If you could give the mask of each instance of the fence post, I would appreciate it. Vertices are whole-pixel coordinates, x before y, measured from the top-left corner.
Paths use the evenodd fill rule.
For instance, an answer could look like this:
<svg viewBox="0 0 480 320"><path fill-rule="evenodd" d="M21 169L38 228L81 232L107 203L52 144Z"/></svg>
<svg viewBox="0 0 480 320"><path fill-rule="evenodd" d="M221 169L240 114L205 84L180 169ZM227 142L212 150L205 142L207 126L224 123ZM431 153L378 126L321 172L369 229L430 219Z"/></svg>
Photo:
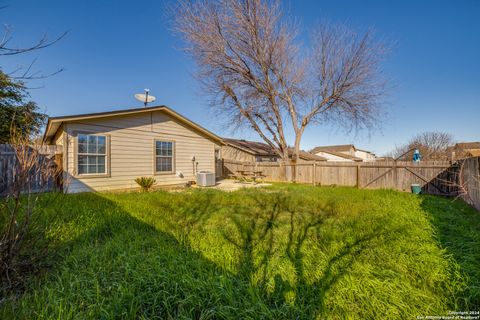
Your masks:
<svg viewBox="0 0 480 320"><path fill-rule="evenodd" d="M290 168L291 168L290 175L291 173L291 181L294 183L296 183L296 160Z"/></svg>
<svg viewBox="0 0 480 320"><path fill-rule="evenodd" d="M398 174L397 165L397 161L394 161L393 173L394 177L394 189L397 190L398 188Z"/></svg>
<svg viewBox="0 0 480 320"><path fill-rule="evenodd" d="M317 185L316 184L316 162L314 159L313 166L313 186Z"/></svg>
<svg viewBox="0 0 480 320"><path fill-rule="evenodd" d="M357 189L360 188L360 166L361 165L357 164L356 173L356 187Z"/></svg>
<svg viewBox="0 0 480 320"><path fill-rule="evenodd" d="M318 179L315 180L318 180L318 185L321 186L322 184L322 169L320 169L319 174L319 175ZM322 164L321 166L322 163L320 163L320 168L322 168Z"/></svg>

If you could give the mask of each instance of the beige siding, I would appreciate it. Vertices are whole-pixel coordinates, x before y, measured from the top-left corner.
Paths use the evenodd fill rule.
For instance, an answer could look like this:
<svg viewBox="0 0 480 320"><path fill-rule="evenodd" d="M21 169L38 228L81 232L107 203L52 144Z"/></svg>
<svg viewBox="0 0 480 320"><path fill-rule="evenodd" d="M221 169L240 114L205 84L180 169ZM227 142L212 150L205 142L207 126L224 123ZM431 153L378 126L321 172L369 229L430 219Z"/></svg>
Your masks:
<svg viewBox="0 0 480 320"><path fill-rule="evenodd" d="M316 153L315 154L315 155L323 157L327 159L327 161L331 161L346 162L353 162L353 160L344 158L336 155L331 154L327 152L320 151Z"/></svg>
<svg viewBox="0 0 480 320"><path fill-rule="evenodd" d="M232 160L242 161L247 162L255 162L255 156L240 149L230 146L222 146L221 151L221 157L225 159Z"/></svg>
<svg viewBox="0 0 480 320"><path fill-rule="evenodd" d="M366 161L374 161L375 159L375 155L369 152L361 150L357 150L354 155L354 156L362 159Z"/></svg>
<svg viewBox="0 0 480 320"><path fill-rule="evenodd" d="M65 127L67 147L64 151L67 173L68 192L97 191L134 188L138 187L134 181L135 177L146 176L155 176L158 186L183 184L194 179L193 165L191 159L194 155L198 164L198 170L215 171L214 149L216 144L206 137L160 111L155 111L150 113L113 117L68 123ZM76 176L75 141L78 132L97 134L104 134L108 136L109 146L109 177L88 177ZM174 161L174 174L154 174L154 140L174 141L175 156ZM177 176L175 172L183 172L183 178Z"/></svg>

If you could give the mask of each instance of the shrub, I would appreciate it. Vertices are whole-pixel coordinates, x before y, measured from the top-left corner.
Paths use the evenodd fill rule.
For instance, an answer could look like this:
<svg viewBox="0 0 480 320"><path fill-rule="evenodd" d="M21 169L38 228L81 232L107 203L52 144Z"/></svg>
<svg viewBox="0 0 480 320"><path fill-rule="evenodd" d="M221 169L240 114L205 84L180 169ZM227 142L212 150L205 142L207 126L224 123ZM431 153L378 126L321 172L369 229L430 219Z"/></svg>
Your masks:
<svg viewBox="0 0 480 320"><path fill-rule="evenodd" d="M142 191L149 191L156 182L156 180L152 177L140 177L135 179L135 182L141 187Z"/></svg>
<svg viewBox="0 0 480 320"><path fill-rule="evenodd" d="M49 191L51 182L58 178L61 173L61 168L55 165L49 157L41 152L42 145L37 145L38 148L31 148L29 136L12 127L11 131L9 148L13 151L14 161L5 172L5 176L7 184L0 197L0 295L22 288L29 275L33 274L41 267L38 261L46 252L46 248L40 248L45 227L38 223L42 210L37 206L41 195ZM42 197L57 202L59 193L51 193L49 197Z"/></svg>

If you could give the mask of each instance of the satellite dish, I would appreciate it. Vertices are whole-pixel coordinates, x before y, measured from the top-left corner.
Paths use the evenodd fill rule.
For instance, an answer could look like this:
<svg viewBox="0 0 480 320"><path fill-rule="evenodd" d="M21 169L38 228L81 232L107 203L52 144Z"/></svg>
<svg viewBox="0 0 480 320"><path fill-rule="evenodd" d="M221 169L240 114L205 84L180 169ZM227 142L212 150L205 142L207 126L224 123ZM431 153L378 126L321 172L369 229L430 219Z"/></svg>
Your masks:
<svg viewBox="0 0 480 320"><path fill-rule="evenodd" d="M149 95L149 89L144 89L145 91L145 93L140 94L136 94L134 95L137 100L138 100L145 104L143 105L146 107L148 103L153 102L156 100L156 97L151 95Z"/></svg>

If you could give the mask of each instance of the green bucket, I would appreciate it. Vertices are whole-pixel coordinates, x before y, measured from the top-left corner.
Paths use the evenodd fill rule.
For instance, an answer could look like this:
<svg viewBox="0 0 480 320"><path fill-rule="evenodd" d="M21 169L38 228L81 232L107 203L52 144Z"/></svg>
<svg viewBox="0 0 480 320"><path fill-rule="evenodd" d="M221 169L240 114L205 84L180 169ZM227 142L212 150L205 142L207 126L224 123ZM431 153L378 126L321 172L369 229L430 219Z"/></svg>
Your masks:
<svg viewBox="0 0 480 320"><path fill-rule="evenodd" d="M421 186L418 184L411 184L411 189L412 193L416 194L420 194L421 192Z"/></svg>

